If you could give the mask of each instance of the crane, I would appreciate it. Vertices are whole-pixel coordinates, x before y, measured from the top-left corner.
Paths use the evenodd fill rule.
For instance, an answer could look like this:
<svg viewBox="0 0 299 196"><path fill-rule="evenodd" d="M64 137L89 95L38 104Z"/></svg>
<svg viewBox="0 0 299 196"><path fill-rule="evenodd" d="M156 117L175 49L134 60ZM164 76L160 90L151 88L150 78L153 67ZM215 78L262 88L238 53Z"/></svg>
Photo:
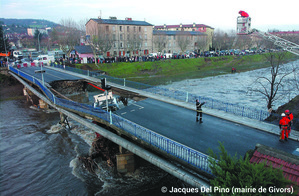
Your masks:
<svg viewBox="0 0 299 196"><path fill-rule="evenodd" d="M260 31L256 29L252 29L252 32L250 33L255 33L264 38L264 39L272 42L277 46L281 47L287 51L299 56L299 45L295 43L291 42L287 40L274 35L269 33Z"/></svg>
<svg viewBox="0 0 299 196"><path fill-rule="evenodd" d="M241 11L238 13L242 16L238 16L237 21L237 34L240 35L256 34L260 36L264 39L272 42L277 46L281 47L285 50L299 56L299 45L297 44L269 33L265 32L255 29L251 29L251 19L247 13L243 11Z"/></svg>

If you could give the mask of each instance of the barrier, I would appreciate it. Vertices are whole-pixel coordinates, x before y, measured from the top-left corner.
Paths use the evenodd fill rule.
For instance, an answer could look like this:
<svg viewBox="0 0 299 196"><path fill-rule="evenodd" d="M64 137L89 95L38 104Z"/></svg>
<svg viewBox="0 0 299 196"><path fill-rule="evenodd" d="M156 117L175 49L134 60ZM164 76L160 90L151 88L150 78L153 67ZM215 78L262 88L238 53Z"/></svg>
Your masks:
<svg viewBox="0 0 299 196"><path fill-rule="evenodd" d="M194 103L197 98L201 102L207 101L203 107L220 110L223 111L240 116L258 120L262 121L266 119L270 115L268 111L256 109L254 108L237 105L238 104L227 103L214 99L193 94L186 92L159 87L126 80L105 75L100 75L95 72L83 70L66 66L65 65L65 69L62 65L54 65L54 67L63 69L77 73L94 77L101 78L105 77L109 81L113 83L137 89L167 97L191 103Z"/></svg>
<svg viewBox="0 0 299 196"><path fill-rule="evenodd" d="M70 109L97 117L102 119L108 122L113 122L113 126L114 125L138 138L146 142L151 145L156 147L163 151L184 161L203 171L212 175L211 170L209 166L208 156L200 152L186 146L150 130L128 120L114 114L111 114L101 109L95 108L91 105L76 102L56 97L51 91L44 86L42 84L39 80L23 72L12 67L9 67L9 70L37 85L51 101L58 106Z"/></svg>

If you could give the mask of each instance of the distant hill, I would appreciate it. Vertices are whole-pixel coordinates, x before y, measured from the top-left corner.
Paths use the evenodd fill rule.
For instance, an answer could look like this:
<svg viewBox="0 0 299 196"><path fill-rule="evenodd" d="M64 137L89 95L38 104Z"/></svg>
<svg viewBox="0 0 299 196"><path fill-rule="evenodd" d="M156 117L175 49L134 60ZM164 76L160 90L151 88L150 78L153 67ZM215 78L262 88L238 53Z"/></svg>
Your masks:
<svg viewBox="0 0 299 196"><path fill-rule="evenodd" d="M2 24L9 25L7 26L15 25L24 27L39 28L54 27L58 25L58 24L47 20L39 19L12 19L0 18L0 25Z"/></svg>

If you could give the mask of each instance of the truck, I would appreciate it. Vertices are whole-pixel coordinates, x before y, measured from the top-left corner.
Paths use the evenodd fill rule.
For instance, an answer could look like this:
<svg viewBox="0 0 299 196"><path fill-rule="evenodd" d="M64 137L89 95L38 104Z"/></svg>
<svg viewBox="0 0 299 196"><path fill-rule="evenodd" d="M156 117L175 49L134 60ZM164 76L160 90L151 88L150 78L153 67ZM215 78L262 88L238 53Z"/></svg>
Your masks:
<svg viewBox="0 0 299 196"><path fill-rule="evenodd" d="M6 53L0 53L0 57L8 58L14 60L18 60L23 58L22 52L20 51L16 51L12 50Z"/></svg>

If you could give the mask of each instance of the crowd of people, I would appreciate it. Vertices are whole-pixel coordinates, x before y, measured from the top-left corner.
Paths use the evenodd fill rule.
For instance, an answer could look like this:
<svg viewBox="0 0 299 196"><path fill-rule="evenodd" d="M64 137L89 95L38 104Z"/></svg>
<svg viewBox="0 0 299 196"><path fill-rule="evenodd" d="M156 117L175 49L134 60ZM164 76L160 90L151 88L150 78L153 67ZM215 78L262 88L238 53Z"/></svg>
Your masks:
<svg viewBox="0 0 299 196"><path fill-rule="evenodd" d="M167 55L158 55L152 56L148 55L136 56L129 56L109 57L98 57L100 58L88 57L87 59L87 63L93 63L97 62L98 64L105 63L125 62L131 62L150 61L156 61L163 60L167 59L166 56ZM83 58L75 57L71 57L63 59L63 58L56 59L57 63L62 64L66 62L68 63L75 64L79 64L83 63ZM185 55L174 54L171 58L167 58L170 59L176 59L195 58L199 56L197 55L189 55L185 54Z"/></svg>

